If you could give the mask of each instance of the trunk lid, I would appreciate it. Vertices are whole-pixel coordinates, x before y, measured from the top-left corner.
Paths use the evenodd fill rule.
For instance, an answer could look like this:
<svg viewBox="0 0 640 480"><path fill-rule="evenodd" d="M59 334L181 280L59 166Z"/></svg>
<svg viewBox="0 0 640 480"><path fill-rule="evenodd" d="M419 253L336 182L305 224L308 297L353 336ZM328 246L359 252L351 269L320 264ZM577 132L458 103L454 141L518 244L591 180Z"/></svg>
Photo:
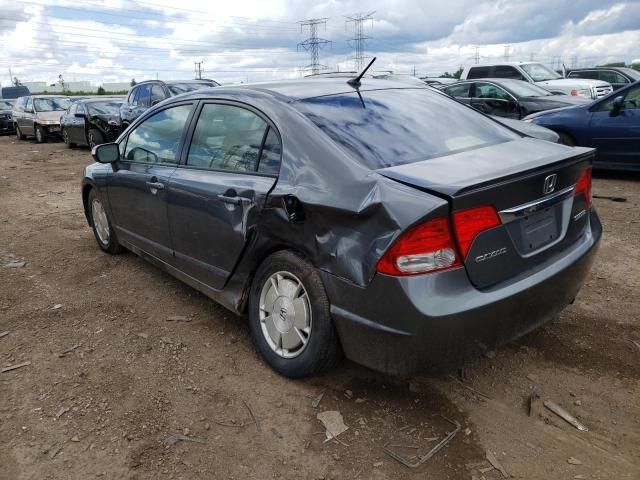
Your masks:
<svg viewBox="0 0 640 480"><path fill-rule="evenodd" d="M529 138L457 153L452 155L381 169L376 172L386 177L445 199L450 203L451 213L482 206L495 207L502 224L476 235L463 262L473 284L479 288L485 288L534 268L575 244L587 226L589 210L584 195L575 196L575 186L580 176L591 165L594 149L573 148Z"/></svg>

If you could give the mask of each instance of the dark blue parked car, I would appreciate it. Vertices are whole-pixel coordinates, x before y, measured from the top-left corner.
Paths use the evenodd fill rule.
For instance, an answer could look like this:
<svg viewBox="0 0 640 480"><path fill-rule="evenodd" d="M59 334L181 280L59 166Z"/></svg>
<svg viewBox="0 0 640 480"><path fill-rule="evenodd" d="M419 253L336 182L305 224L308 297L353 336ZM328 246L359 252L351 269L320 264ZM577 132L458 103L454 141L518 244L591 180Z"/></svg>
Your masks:
<svg viewBox="0 0 640 480"><path fill-rule="evenodd" d="M555 131L559 134L561 143L572 146L577 145L598 148L594 164L596 168L623 170L640 170L640 80L625 88L617 90L599 100L586 105L545 111L531 115L524 119Z"/></svg>

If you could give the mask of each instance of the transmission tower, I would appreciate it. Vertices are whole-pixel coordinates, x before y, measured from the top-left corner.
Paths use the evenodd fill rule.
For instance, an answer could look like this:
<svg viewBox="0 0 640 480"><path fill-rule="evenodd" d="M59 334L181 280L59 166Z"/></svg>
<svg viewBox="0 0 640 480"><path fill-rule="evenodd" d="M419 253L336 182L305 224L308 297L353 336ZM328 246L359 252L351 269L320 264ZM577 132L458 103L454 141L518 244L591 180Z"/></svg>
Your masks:
<svg viewBox="0 0 640 480"><path fill-rule="evenodd" d="M326 30L326 24L327 18L316 18L314 19L309 19L298 22L300 24L301 32L303 28L308 26L310 31L310 37L302 42L298 43L298 47L310 52L311 56L311 63L304 68L310 70L312 74L318 74L321 69L325 69L327 67L319 63L319 50L332 42L317 36L318 25L324 25Z"/></svg>
<svg viewBox="0 0 640 480"><path fill-rule="evenodd" d="M361 13L345 17L347 18L346 24L353 22L354 26L354 37L348 40L349 45L353 48L353 56L352 58L354 62L355 70L356 71L360 72L365 65L365 59L364 50L367 42L371 37L364 35L364 22L370 19L373 26L373 17L375 11L363 14Z"/></svg>

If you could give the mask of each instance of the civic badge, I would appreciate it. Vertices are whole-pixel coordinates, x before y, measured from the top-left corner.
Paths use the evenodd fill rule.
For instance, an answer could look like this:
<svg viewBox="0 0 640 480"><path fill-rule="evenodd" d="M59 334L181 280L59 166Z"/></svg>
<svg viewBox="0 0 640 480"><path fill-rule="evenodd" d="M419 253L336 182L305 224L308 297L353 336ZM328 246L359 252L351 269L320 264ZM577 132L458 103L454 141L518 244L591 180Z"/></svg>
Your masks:
<svg viewBox="0 0 640 480"><path fill-rule="evenodd" d="M544 181L543 190L543 194L549 194L553 192L555 190L557 182L557 174L554 174L547 176Z"/></svg>

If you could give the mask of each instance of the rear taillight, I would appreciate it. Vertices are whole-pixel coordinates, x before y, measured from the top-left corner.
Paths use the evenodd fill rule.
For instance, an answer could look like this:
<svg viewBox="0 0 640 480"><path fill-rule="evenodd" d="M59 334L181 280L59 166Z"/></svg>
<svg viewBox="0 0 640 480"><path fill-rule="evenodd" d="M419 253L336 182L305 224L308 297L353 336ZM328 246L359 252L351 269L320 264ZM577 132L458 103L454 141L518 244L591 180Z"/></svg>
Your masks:
<svg viewBox="0 0 640 480"><path fill-rule="evenodd" d="M502 224L494 207L488 206L483 206L455 212L453 214L453 223L463 260L468 252L475 237L482 232Z"/></svg>
<svg viewBox="0 0 640 480"><path fill-rule="evenodd" d="M438 218L412 228L400 236L392 246L379 261L377 267L378 272L391 275L412 275L438 271L460 266L461 264L457 254L448 218Z"/></svg>
<svg viewBox="0 0 640 480"><path fill-rule="evenodd" d="M588 167L581 175L578 180L576 184L575 195L584 194L587 207L591 205L592 198L591 194L592 178L592 167Z"/></svg>

